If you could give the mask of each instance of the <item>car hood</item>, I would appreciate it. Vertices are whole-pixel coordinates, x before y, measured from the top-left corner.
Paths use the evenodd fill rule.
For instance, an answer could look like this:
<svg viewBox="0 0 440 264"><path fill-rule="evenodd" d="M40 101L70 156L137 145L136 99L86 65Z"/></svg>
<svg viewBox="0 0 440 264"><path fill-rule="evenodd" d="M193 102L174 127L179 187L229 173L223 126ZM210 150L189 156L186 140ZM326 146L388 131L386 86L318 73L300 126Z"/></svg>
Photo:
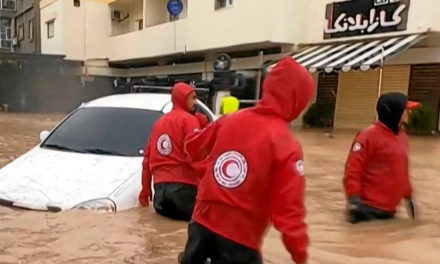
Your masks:
<svg viewBox="0 0 440 264"><path fill-rule="evenodd" d="M39 210L47 210L49 206L54 206L63 210L70 209L80 203L95 199L108 197L128 179L141 170L142 157L125 157L76 153L45 149L37 147L27 153L0 170L0 201L10 203L15 206Z"/></svg>

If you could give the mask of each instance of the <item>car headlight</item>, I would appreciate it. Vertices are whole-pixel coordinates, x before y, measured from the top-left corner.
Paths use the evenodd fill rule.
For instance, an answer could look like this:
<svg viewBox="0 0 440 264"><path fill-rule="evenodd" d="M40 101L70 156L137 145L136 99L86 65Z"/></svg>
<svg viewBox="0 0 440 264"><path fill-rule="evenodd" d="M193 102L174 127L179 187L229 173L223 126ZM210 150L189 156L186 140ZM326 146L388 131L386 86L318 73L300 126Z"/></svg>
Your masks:
<svg viewBox="0 0 440 264"><path fill-rule="evenodd" d="M101 199L98 199L84 202L75 206L73 209L84 210L97 211L95 212L106 213L115 212L116 210L116 205L112 200L105 198Z"/></svg>

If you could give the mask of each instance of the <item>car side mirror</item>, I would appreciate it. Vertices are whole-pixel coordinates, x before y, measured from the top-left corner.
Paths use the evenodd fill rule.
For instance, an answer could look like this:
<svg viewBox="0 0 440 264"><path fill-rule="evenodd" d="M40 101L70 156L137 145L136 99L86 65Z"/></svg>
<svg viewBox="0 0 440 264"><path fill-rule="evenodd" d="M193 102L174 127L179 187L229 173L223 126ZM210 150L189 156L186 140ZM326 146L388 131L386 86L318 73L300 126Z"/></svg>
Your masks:
<svg viewBox="0 0 440 264"><path fill-rule="evenodd" d="M41 131L40 134L40 141L42 142L46 140L50 133L51 132L44 130L46 131Z"/></svg>

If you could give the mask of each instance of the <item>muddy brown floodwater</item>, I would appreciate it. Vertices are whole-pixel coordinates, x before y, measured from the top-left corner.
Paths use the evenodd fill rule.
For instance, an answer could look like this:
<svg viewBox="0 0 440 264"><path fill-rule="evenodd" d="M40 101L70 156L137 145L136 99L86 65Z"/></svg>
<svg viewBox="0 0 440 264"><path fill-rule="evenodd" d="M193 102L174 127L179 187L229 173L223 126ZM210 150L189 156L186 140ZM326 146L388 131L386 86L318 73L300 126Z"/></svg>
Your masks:
<svg viewBox="0 0 440 264"><path fill-rule="evenodd" d="M308 214L307 219L311 240L309 264L319 263L326 264L402 264L406 263L429 264L440 264L440 139L415 137L411 138L412 181L414 186L419 219L415 221L409 220L402 206L396 220L387 222L377 222L360 225L351 225L344 222L343 211L345 205L342 191L341 180L346 155L354 132L344 131L335 133L335 138L329 138L319 132L298 132L296 134L303 144L306 158L307 195L306 200ZM176 263L177 254L183 249L186 238L186 223L169 221L158 216L150 209L138 209L106 215L74 211L59 213L46 213L16 210L0 206L0 263L156 263L161 264ZM63 116L0 114L0 168L36 144L41 130L51 128ZM266 263L291 263L276 231L270 230L265 242L263 251Z"/></svg>

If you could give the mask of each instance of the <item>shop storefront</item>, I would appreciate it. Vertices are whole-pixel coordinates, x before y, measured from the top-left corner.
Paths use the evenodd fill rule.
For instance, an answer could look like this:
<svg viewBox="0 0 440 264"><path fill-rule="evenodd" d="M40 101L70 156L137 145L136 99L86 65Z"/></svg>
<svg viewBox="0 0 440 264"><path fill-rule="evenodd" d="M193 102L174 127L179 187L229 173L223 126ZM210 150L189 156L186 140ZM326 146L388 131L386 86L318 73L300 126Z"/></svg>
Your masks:
<svg viewBox="0 0 440 264"><path fill-rule="evenodd" d="M414 6L418 12L420 8L420 1L402 0L351 0L325 4L325 27L321 27L322 41L311 43L303 46L293 57L311 72L319 75L317 83L318 88L317 101L335 104L334 121L334 128L362 128L376 119L375 105L379 95L388 92L396 91L408 94L410 98L428 104L435 110L438 121L440 102L440 61L434 65L432 60L424 60L413 54L423 54L423 50L428 48L432 52L440 53L440 41L438 41L438 33L413 25L418 21L413 21L409 30L409 22L418 18L416 12L410 12ZM399 60L395 58L404 58Z"/></svg>

